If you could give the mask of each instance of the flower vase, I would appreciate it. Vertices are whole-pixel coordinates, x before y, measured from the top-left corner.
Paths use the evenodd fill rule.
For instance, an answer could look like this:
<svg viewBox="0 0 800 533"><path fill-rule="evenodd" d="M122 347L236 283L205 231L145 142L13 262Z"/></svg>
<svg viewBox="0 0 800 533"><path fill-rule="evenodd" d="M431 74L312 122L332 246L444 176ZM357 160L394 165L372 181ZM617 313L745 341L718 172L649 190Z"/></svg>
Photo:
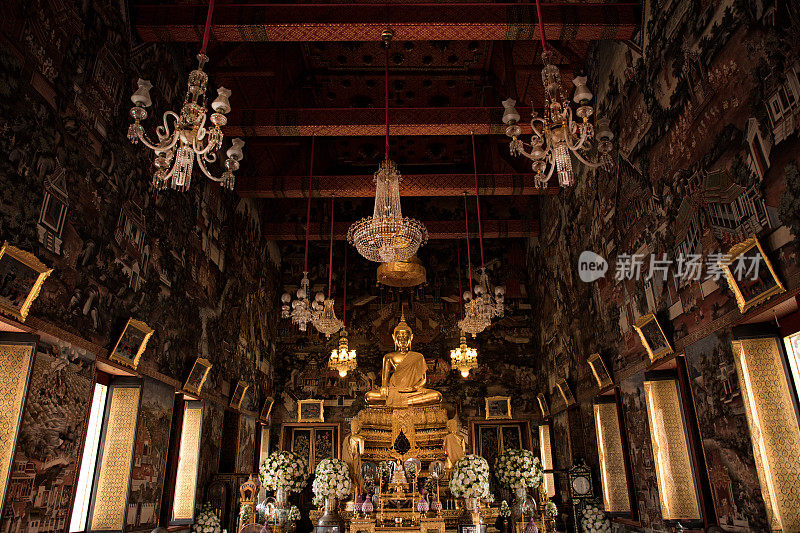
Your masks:
<svg viewBox="0 0 800 533"><path fill-rule="evenodd" d="M439 494L433 494L433 498L430 504L430 510L434 512L438 515L439 513L442 509L442 505L438 495Z"/></svg>
<svg viewBox="0 0 800 533"><path fill-rule="evenodd" d="M326 496L324 503L324 510L323 514L318 521L314 529L315 533L340 533L343 529L343 523L337 509L337 499L333 496Z"/></svg>
<svg viewBox="0 0 800 533"><path fill-rule="evenodd" d="M425 517L430 508L430 506L425 496L424 492L421 492L419 501L417 505L417 509L419 512L421 517Z"/></svg>
<svg viewBox="0 0 800 533"><path fill-rule="evenodd" d="M288 502L288 497L289 493L285 488L280 488L275 491L276 508L275 512L276 524L283 526L287 525L289 507Z"/></svg>
<svg viewBox="0 0 800 533"><path fill-rule="evenodd" d="M486 533L486 526L480 512L478 497L468 497L464 499L464 509L459 519L458 528L459 533L466 533L467 531L479 533Z"/></svg>
<svg viewBox="0 0 800 533"><path fill-rule="evenodd" d="M354 505L354 517L356 518L358 517L358 513L362 511L362 509L364 501L362 497L362 494L359 492L356 498ZM368 494L366 498L369 498Z"/></svg>
<svg viewBox="0 0 800 533"><path fill-rule="evenodd" d="M362 505L361 509L365 516L365 518L374 511L374 506L372 500L368 494Z"/></svg>

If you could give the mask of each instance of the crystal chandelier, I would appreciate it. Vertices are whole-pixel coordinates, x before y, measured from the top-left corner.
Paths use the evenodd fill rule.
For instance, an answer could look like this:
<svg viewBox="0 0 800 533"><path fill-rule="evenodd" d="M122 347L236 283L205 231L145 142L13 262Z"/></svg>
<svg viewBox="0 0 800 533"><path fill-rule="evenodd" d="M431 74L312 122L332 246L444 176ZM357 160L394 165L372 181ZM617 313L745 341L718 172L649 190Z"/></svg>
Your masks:
<svg viewBox="0 0 800 533"><path fill-rule="evenodd" d="M218 97L210 104L213 112L209 118L211 124L207 126L206 92L208 76L202 69L208 60L206 53L214 4L212 0L209 7L201 50L197 57L200 66L189 74L188 88L180 114L170 111L163 113L163 124L156 128L157 142L152 142L146 135L140 122L148 117L147 108L153 104L149 92L153 85L148 80L138 79L138 88L131 97L134 106L129 112L134 121L128 128L128 139L134 144L141 142L155 152L153 181L152 185L157 190L165 189L169 184L174 189L185 191L189 188L195 162L205 176L230 190L235 186L235 171L239 169L243 154L244 141L239 138L232 139L232 146L227 150L223 173L217 178L206 168L206 163L215 163L218 158L217 152L222 146L224 136L220 128L228 123L226 115L230 110L230 90L223 87L218 87ZM173 123L170 130L170 119Z"/></svg>
<svg viewBox="0 0 800 533"><path fill-rule="evenodd" d="M493 293L489 288L488 277L484 268L480 268L479 284L474 287L474 293L464 292L465 307L464 318L459 324L460 328L474 337L479 333L490 326L492 319L504 317L504 301L505 291L503 287L495 287Z"/></svg>
<svg viewBox="0 0 800 533"><path fill-rule="evenodd" d="M518 123L521 117L515 108L516 101L510 98L501 103L504 108L503 121L507 126L505 133L510 139L510 152L512 156L521 155L531 160L537 187L546 187L553 173L557 173L560 186L568 187L575 183L571 155L590 168L603 167L609 170L613 164L610 154L613 147L612 140L614 136L609 127L610 121L604 118L596 120L597 132L589 120L594 110L589 104L593 96L586 85L588 79L581 75L572 80L576 88L573 100L579 106L575 112L579 119L573 119L573 113L568 97L564 94L559 68L553 64L555 54L547 49L543 31L540 6L537 0L543 60L542 79L545 92L545 107L541 117L533 110L531 122L532 134L529 145L520 139L522 130ZM596 160L591 161L590 150L596 144Z"/></svg>
<svg viewBox="0 0 800 533"><path fill-rule="evenodd" d="M328 367L338 372L339 376L343 378L347 376L348 372L353 370L357 367L356 354L356 350L350 350L348 346L347 332L344 328L346 315L347 275L347 248L345 248L344 267L344 279L342 321L342 327L338 344L338 349L333 349L328 363Z"/></svg>
<svg viewBox="0 0 800 533"><path fill-rule="evenodd" d="M368 260L382 263L407 261L427 242L428 234L424 225L417 220L402 216L399 189L401 177L394 162L389 159L388 80L388 60L389 42L393 34L392 30L385 30L382 35L386 50L385 76L386 114L385 157L375 175L376 190L373 216L364 218L354 224L348 229L347 240L355 246L359 253Z"/></svg>
<svg viewBox="0 0 800 533"><path fill-rule="evenodd" d="M334 199L332 196L331 201L331 219L330 242L329 267L328 290L328 296L326 300L321 292L316 295L316 302L318 306L321 301L323 307L321 312L313 318L312 323L318 331L325 334L327 338L343 328L343 322L336 317L334 307L334 299L331 298L332 276L333 242L334 220Z"/></svg>
<svg viewBox="0 0 800 533"><path fill-rule="evenodd" d="M472 142L476 203L478 218L478 231L480 243L481 261L482 266L479 270L479 283L473 289L471 263L469 248L469 229L466 192L464 196L465 208L465 219L467 239L467 250L470 285L470 291L463 292L464 306L464 317L459 323L460 329L474 337L490 326L493 318L504 316L504 304L505 288L498 286L491 292L486 271L482 235L481 215L479 199L479 192L477 176L477 163L474 133L472 133Z"/></svg>
<svg viewBox="0 0 800 533"><path fill-rule="evenodd" d="M301 332L307 331L307 324L319 316L322 306L321 299L322 295L318 293L312 304L310 300L310 283L308 277L308 251L311 205L311 188L312 184L315 141L315 137L312 136L309 178L309 190L307 206L306 231L303 276L296 294L296 299L292 300L291 293L285 292L282 296L282 318L291 318L293 324L297 326Z"/></svg>
<svg viewBox="0 0 800 533"><path fill-rule="evenodd" d="M464 378L468 377L471 370L477 367L477 349L466 346L466 338L464 333L462 330L460 337L460 343L458 348L451 350L451 366L459 371Z"/></svg>
<svg viewBox="0 0 800 533"><path fill-rule="evenodd" d="M328 365L332 369L338 371L339 377L346 377L349 371L353 370L357 367L356 358L356 350L349 350L346 330L342 329L339 340L338 349L332 350Z"/></svg>

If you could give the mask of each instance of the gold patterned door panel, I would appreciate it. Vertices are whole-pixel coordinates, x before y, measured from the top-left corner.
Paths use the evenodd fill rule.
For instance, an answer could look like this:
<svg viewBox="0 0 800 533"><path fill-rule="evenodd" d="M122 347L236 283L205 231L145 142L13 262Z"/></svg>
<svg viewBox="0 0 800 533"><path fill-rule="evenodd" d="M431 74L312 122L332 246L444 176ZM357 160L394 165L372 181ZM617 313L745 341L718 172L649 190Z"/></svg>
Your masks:
<svg viewBox="0 0 800 533"><path fill-rule="evenodd" d="M787 373L777 337L736 340L732 344L740 386L744 396L744 405L752 442L758 475L772 530L800 531L800 445L800 432Z"/></svg>
<svg viewBox="0 0 800 533"><path fill-rule="evenodd" d="M675 519L701 520L697 487L689 455L688 436L684 420L677 383L676 379L657 379L644 381L648 419L659 493L662 515L665 520Z"/></svg>
<svg viewBox="0 0 800 533"><path fill-rule="evenodd" d="M630 513L631 509L630 505L627 478L625 470L624 455L616 402L603 402L594 404L595 427L596 431L603 497L605 511L612 513Z"/></svg>
<svg viewBox="0 0 800 533"><path fill-rule="evenodd" d="M32 364L36 346L36 338L30 335L10 334L1 334L0 339L0 507L2 507L8 482L19 429Z"/></svg>
<svg viewBox="0 0 800 533"><path fill-rule="evenodd" d="M203 412L202 401L187 401L185 405L182 425L172 513L171 524L189 524L193 522L196 496L198 468Z"/></svg>
<svg viewBox="0 0 800 533"><path fill-rule="evenodd" d="M124 520L134 445L141 391L141 383L137 380L116 380L110 385L103 428L103 434L95 477L90 515L89 530L96 531L123 531Z"/></svg>
<svg viewBox="0 0 800 533"><path fill-rule="evenodd" d="M290 426L285 428L288 432L288 449L304 458L307 462L312 473L317 465L322 459L329 457L339 457L337 426L328 426Z"/></svg>

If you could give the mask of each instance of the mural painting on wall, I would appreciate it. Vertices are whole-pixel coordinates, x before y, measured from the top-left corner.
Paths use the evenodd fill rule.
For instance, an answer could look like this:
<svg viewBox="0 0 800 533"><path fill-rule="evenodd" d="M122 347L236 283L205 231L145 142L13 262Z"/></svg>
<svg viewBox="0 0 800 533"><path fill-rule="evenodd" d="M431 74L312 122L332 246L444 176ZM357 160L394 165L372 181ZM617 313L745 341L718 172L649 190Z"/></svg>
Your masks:
<svg viewBox="0 0 800 533"><path fill-rule="evenodd" d="M151 161L125 138L128 116L121 104L137 76L155 80L154 108L175 109L185 87L185 65L191 64L192 47L131 46L126 37L133 33L115 5L89 1L73 5L36 0L18 13L30 19L4 19L4 29L13 35L20 34L20 49L6 41L0 47L0 82L7 97L0 104L2 116L11 117L0 139L0 201L0 237L38 256L54 272L30 313L110 350L127 316L135 316L156 328L141 365L183 381L195 357L206 357L214 365L206 387L213 390L240 379L255 383L254 361L264 373L269 371L269 343L275 332L275 259L261 236L257 204L222 191L215 185L199 180L186 194L169 190L155 196L150 190Z"/></svg>
<svg viewBox="0 0 800 533"><path fill-rule="evenodd" d="M256 422L255 418L241 414L239 421L238 454L236 469L237 473L250 473L255 472L254 462L255 458L255 444Z"/></svg>
<svg viewBox="0 0 800 533"><path fill-rule="evenodd" d="M93 388L93 355L69 344L42 339L39 343L33 366L16 449L12 464L3 517L4 527L23 533L29 531L62 531L68 528L67 520L70 510L73 490L76 483L84 430Z"/></svg>
<svg viewBox="0 0 800 533"><path fill-rule="evenodd" d="M660 503L646 408L644 386L644 373L641 372L622 382L620 387L623 416L622 424L628 436L629 449L628 453L630 457L636 502L641 522L659 528L663 526Z"/></svg>
<svg viewBox="0 0 800 533"><path fill-rule="evenodd" d="M158 522L169 442L175 392L172 387L145 377L143 383L136 439L134 446L134 462L131 469L131 473L126 522L128 527L145 529L155 527Z"/></svg>
<svg viewBox="0 0 800 533"><path fill-rule="evenodd" d="M223 411L218 405L210 402L204 402L203 425L201 432L200 453L198 475L198 487L207 487L211 480L212 475L218 471L222 439ZM200 509L204 500L198 495L196 502L196 509Z"/></svg>
<svg viewBox="0 0 800 533"><path fill-rule="evenodd" d="M686 359L691 379L697 415L716 512L721 526L727 529L745 531L769 529L753 454L742 396L739 387L731 345L731 336L727 332L711 335L686 347Z"/></svg>

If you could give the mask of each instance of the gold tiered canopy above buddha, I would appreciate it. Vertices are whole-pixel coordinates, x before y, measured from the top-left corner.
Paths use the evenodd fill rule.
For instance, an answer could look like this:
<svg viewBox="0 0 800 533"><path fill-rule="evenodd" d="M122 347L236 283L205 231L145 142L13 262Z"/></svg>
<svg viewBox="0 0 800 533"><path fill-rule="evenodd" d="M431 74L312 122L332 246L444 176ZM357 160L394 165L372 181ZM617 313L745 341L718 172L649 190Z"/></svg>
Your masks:
<svg viewBox="0 0 800 533"><path fill-rule="evenodd" d="M439 405L442 399L441 392L425 388L427 365L423 355L410 349L413 333L405 320L403 314L392 335L395 345L395 351L389 353L384 356L381 375L381 389L366 392L366 401L368 405L375 406L382 405L393 408L403 408L411 406L420 406Z"/></svg>

